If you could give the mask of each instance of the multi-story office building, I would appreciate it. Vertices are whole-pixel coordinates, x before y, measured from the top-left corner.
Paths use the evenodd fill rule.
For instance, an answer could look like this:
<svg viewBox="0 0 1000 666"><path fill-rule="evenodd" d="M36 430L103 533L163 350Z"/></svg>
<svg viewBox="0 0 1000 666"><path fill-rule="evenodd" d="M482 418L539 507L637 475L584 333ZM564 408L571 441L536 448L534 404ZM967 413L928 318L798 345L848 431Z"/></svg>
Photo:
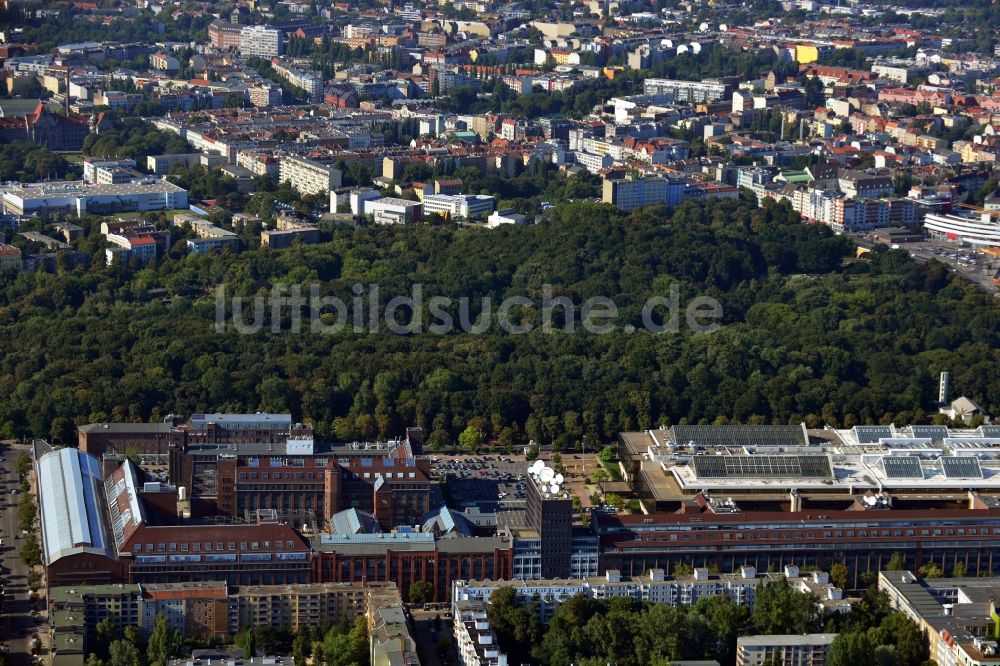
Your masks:
<svg viewBox="0 0 1000 666"><path fill-rule="evenodd" d="M326 535L314 540L313 580L320 582L353 582L394 581L405 598L413 582L427 581L434 587L434 601L445 601L450 594L452 581L468 579L512 579L513 540L510 535L440 538L429 532L396 531L391 533L341 535Z"/></svg>
<svg viewBox="0 0 1000 666"><path fill-rule="evenodd" d="M736 666L761 666L778 663L788 666L827 666L830 646L837 634L807 634L805 635L766 635L744 636L737 638Z"/></svg>
<svg viewBox="0 0 1000 666"><path fill-rule="evenodd" d="M43 561L49 586L122 582L162 583L222 580L232 584L284 584L309 582L311 555L309 544L290 525L278 521L275 512L259 512L255 524L190 522L177 525L178 506L187 496L180 492L174 505L159 498L159 506L173 511L173 523L155 524L149 520L135 465L127 461L104 478L98 458L73 448L53 450L42 442L35 445L42 538ZM170 510L156 511L158 520L170 519Z"/></svg>
<svg viewBox="0 0 1000 666"><path fill-rule="evenodd" d="M545 467L533 467L539 473L529 473L526 477L526 515L529 528L539 536L540 544L539 553L540 575L544 578L564 577L569 575L572 545L573 506L571 497L561 486L562 476L554 476L551 470Z"/></svg>
<svg viewBox="0 0 1000 666"><path fill-rule="evenodd" d="M284 34L282 30L265 25L243 26L239 37L239 51L242 56L247 57L270 58L282 54L284 45Z"/></svg>
<svg viewBox="0 0 1000 666"><path fill-rule="evenodd" d="M392 197L384 197L363 202L364 213L372 215L377 224L403 224L416 222L420 220L423 206L420 202L416 202Z"/></svg>
<svg viewBox="0 0 1000 666"><path fill-rule="evenodd" d="M286 156L281 159L279 177L281 182L290 182L293 187L302 194L307 194L311 195L322 194L340 187L342 175L340 171L332 165L297 156Z"/></svg>
<svg viewBox="0 0 1000 666"><path fill-rule="evenodd" d="M73 181L26 184L6 189L3 194L3 207L5 212L17 215L70 215L81 216L88 213L102 215L120 212L182 209L188 206L187 191L165 180L156 181L106 185L87 184Z"/></svg>
<svg viewBox="0 0 1000 666"><path fill-rule="evenodd" d="M435 194L433 195L425 195L423 199L423 211L428 214L438 214L448 218L460 218L464 219L486 217L493 211L494 203L494 197L485 195L453 195Z"/></svg>
<svg viewBox="0 0 1000 666"><path fill-rule="evenodd" d="M239 50L241 43L241 34L242 28L240 25L221 20L214 20L209 24L208 31L209 42L216 48L223 50Z"/></svg>

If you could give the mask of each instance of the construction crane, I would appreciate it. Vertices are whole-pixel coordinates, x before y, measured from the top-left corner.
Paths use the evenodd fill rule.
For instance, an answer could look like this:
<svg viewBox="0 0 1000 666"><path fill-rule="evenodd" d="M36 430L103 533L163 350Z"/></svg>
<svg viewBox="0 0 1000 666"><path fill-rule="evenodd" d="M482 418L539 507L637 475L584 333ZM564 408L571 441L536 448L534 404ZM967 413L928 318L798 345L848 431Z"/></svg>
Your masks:
<svg viewBox="0 0 1000 666"><path fill-rule="evenodd" d="M975 211L979 213L987 214L991 216L1000 216L1000 210L988 210L981 207L975 206L971 204L961 203L956 204L960 207L968 209Z"/></svg>

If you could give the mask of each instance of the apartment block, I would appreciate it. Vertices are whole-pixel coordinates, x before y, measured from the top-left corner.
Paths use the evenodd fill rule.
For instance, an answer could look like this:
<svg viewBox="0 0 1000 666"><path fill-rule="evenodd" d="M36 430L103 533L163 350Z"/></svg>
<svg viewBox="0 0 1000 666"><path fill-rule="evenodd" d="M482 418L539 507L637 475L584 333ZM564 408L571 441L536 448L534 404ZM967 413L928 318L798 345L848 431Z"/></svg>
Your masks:
<svg viewBox="0 0 1000 666"><path fill-rule="evenodd" d="M340 171L331 165L302 157L292 156L286 156L281 159L279 177L281 182L290 182L293 187L302 194L307 195L321 194L340 187L342 175Z"/></svg>
<svg viewBox="0 0 1000 666"><path fill-rule="evenodd" d="M242 27L240 32L239 45L240 54L246 57L270 58L282 54L284 45L284 33L279 29L264 25Z"/></svg>
<svg viewBox="0 0 1000 666"><path fill-rule="evenodd" d="M805 635L791 635L749 636L739 637L737 641L737 666L760 666L779 663L785 666L826 666L830 647L837 634L807 634Z"/></svg>
<svg viewBox="0 0 1000 666"><path fill-rule="evenodd" d="M630 211L636 208L652 205L663 205L674 206L679 204L683 199L685 186L683 181L656 177L630 179L626 178L607 178L603 180L602 201L616 206L624 211Z"/></svg>
<svg viewBox="0 0 1000 666"><path fill-rule="evenodd" d="M507 655L500 650L496 636L492 629L487 616L486 603L482 601L466 601L456 604L453 619L453 635L460 663L464 666L507 666Z"/></svg>
<svg viewBox="0 0 1000 666"><path fill-rule="evenodd" d="M0 272L9 271L20 271L22 267L22 254L20 249L13 246L0 243Z"/></svg>

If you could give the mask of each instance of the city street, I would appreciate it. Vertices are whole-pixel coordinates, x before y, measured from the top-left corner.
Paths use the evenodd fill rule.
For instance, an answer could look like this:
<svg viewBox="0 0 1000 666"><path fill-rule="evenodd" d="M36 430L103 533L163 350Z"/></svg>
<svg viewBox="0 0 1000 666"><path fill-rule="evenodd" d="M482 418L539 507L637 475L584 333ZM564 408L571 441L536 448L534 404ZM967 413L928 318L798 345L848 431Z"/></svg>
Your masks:
<svg viewBox="0 0 1000 666"><path fill-rule="evenodd" d="M944 241L926 241L917 243L909 243L904 246L910 253L913 258L919 261L927 261L931 259L935 259L947 265L952 271L957 273L991 293L995 293L997 289L992 280L1000 264L1000 260L981 254L975 255L973 251L967 248L962 248L953 243L948 243ZM960 256L974 256L976 262L958 261Z"/></svg>
<svg viewBox="0 0 1000 666"><path fill-rule="evenodd" d="M4 445L0 446L0 456L3 460L0 464L0 500L0 539L4 540L0 551L0 571L4 586L4 601L2 619L0 623L0 640L9 649L8 662L11 666L27 666L30 662L30 637L40 629L31 615L32 603L28 597L27 569L20 559L19 548L22 541L19 537L17 503L20 498L19 482L15 470L15 463L18 455L29 450L26 444ZM10 494L16 489L18 494Z"/></svg>

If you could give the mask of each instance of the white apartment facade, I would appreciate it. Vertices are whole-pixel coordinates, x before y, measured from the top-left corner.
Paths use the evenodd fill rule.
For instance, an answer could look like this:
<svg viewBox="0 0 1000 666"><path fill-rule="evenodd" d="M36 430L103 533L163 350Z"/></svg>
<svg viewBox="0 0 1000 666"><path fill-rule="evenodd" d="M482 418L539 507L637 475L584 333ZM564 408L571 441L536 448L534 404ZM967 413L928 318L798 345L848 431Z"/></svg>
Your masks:
<svg viewBox="0 0 1000 666"><path fill-rule="evenodd" d="M288 181L298 191L304 195L316 195L341 187L341 172L333 166L305 158L294 156L286 156L281 159L279 171L279 178L281 182Z"/></svg>

